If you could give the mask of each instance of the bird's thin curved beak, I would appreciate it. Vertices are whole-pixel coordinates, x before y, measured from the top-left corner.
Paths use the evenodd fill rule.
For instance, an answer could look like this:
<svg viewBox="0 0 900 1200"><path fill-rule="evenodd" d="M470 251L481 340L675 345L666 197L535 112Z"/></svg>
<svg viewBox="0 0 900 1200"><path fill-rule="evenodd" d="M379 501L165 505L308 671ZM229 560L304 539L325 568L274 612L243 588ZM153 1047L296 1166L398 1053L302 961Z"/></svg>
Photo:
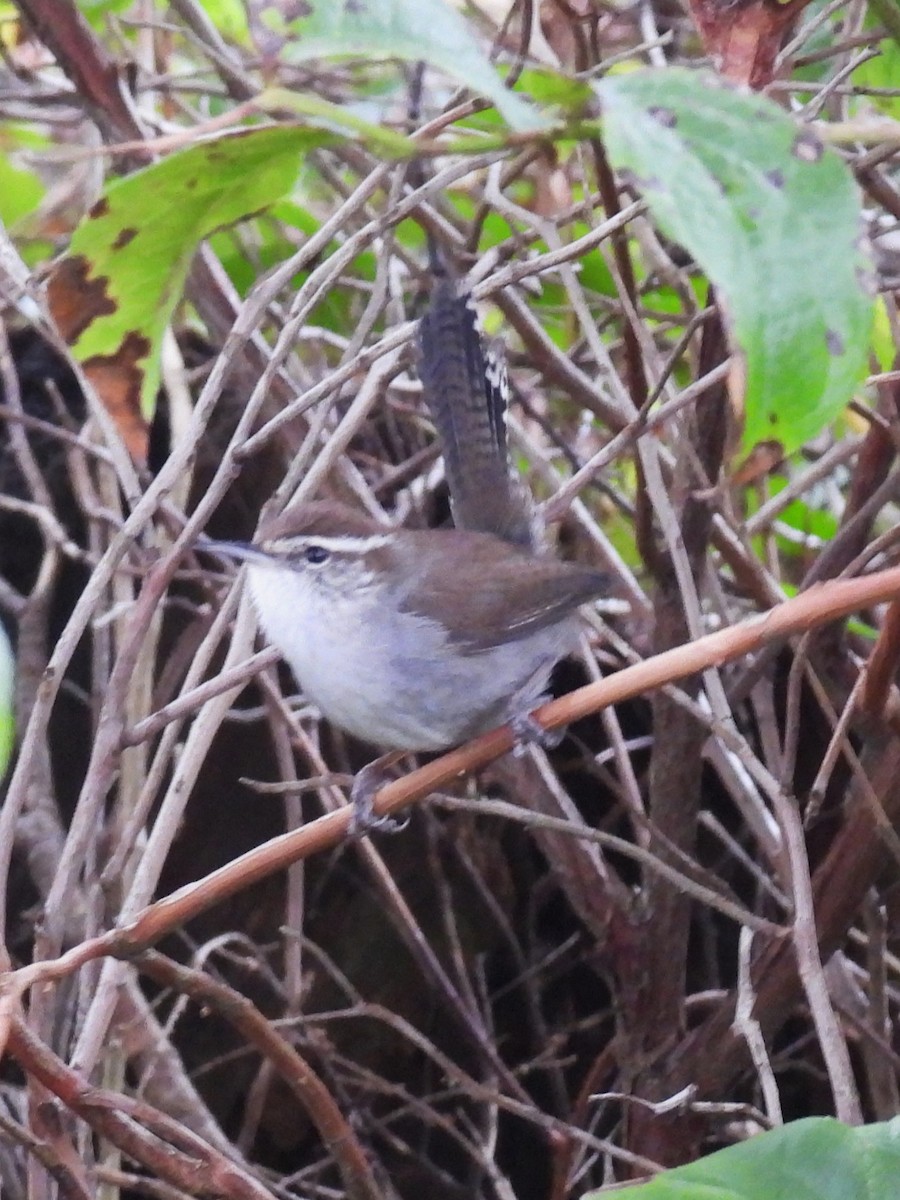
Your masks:
<svg viewBox="0 0 900 1200"><path fill-rule="evenodd" d="M195 544L195 549L231 561L266 563L270 561L270 557L261 549L249 543L224 541L200 537Z"/></svg>

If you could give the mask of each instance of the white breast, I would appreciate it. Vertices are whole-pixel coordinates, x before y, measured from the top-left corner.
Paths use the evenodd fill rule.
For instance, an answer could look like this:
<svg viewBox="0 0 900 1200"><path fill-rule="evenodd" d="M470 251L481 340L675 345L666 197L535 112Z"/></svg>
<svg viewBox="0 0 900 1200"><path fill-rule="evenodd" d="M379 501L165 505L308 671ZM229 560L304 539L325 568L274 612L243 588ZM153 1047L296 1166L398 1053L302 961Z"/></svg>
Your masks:
<svg viewBox="0 0 900 1200"><path fill-rule="evenodd" d="M396 692L400 683L397 638L380 612L377 595L352 592L346 599L319 588L303 576L261 566L248 567L251 594L264 632L286 659L305 694L330 721L365 741L393 749L439 749L451 743L420 716L418 704L410 708ZM438 635L426 633L416 640L431 654L437 651Z"/></svg>
<svg viewBox="0 0 900 1200"><path fill-rule="evenodd" d="M328 720L363 740L388 749L441 750L506 720L514 712L528 711L545 688L554 663L572 647L578 626L570 619L478 654L466 656L450 645L438 624L398 610L394 603L385 604L376 589L352 590L344 597L301 573L254 564L247 566L251 594L264 632L286 659L305 694Z"/></svg>

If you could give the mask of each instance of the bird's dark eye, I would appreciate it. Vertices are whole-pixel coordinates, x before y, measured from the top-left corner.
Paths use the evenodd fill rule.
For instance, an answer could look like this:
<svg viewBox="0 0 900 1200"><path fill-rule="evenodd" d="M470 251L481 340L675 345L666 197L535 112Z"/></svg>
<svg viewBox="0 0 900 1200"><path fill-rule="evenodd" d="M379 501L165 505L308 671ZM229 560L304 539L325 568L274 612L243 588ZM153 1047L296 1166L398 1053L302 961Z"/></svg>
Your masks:
<svg viewBox="0 0 900 1200"><path fill-rule="evenodd" d="M313 565L318 565L324 563L330 556L329 552L324 546L314 544L309 546L305 550L304 555L307 562Z"/></svg>

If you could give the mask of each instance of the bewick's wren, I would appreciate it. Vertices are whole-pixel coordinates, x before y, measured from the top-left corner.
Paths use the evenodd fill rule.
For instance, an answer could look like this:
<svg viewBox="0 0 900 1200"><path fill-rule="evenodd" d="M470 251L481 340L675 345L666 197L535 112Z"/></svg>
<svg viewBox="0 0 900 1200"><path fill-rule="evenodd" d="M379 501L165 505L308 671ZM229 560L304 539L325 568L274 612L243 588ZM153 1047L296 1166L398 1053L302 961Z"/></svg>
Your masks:
<svg viewBox="0 0 900 1200"><path fill-rule="evenodd" d="M308 698L337 726L385 749L434 751L446 748L510 719L521 725L541 698L555 663L573 648L578 632L573 610L605 589L607 577L593 569L540 556L534 503L509 468L505 428L506 392L503 367L485 359L472 308L447 279L440 281L420 327L421 377L441 440L455 521L462 528L417 531L388 527L351 508L330 501L297 504L261 527L254 545L218 544L224 553L247 562L249 587L264 631L287 660Z"/></svg>

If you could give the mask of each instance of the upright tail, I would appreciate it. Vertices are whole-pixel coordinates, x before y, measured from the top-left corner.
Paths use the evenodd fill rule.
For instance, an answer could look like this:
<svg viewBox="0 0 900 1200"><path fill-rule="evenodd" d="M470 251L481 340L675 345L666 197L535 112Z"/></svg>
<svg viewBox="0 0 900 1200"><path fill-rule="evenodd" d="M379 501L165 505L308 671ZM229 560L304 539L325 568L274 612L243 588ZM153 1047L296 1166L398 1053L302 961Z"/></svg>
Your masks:
<svg viewBox="0 0 900 1200"><path fill-rule="evenodd" d="M434 421L442 448L455 524L460 528L492 533L514 544L537 550L539 539L535 507L526 487L512 471L508 450L506 420L509 392L505 362L484 347L471 296L457 294L457 287L445 271L439 271L428 307L419 324L420 373L426 402Z"/></svg>

